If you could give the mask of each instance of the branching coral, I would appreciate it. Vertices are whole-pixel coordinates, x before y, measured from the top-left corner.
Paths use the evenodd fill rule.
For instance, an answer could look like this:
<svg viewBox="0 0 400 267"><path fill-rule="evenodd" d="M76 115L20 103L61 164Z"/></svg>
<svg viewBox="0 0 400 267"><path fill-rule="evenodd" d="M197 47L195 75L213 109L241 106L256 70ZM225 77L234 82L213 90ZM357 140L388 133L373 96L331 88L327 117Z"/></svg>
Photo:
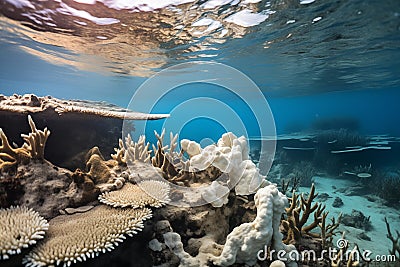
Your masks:
<svg viewBox="0 0 400 267"><path fill-rule="evenodd" d="M390 225L385 216L384 220L386 225L387 231L387 236L390 240L392 243L392 249L390 250L389 251L391 255L395 255L397 259L400 259L400 232L396 230L397 237L395 238L391 231Z"/></svg>
<svg viewBox="0 0 400 267"><path fill-rule="evenodd" d="M324 212L325 206L317 202L313 204L313 202L319 194L315 192L315 187L313 183L308 197L304 197L304 193L300 195L300 200L298 194L294 192L290 200L291 204L286 210L287 218L282 220L282 225L288 235L284 241L285 244L294 243L301 240L302 236L322 237L325 243L330 242L339 224L340 219L337 221L333 218L330 224L326 225L326 220L328 213ZM321 234L311 232L317 227L321 227ZM307 224L311 215L315 218L311 223Z"/></svg>
<svg viewBox="0 0 400 267"><path fill-rule="evenodd" d="M155 130L155 135L157 139L157 148L153 144L154 157L152 158L152 162L153 166L160 168L167 179L171 179L178 176L179 172L175 167L173 163L174 163L174 151L177 145L176 142L178 136L170 133L170 145L168 150L168 146L163 146L163 142L165 134L165 129L163 129L162 133L158 134Z"/></svg>
<svg viewBox="0 0 400 267"><path fill-rule="evenodd" d="M32 159L38 159L43 160L44 158L44 151L47 139L50 134L50 132L47 128L47 126L43 131L41 130L37 130L36 126L30 115L28 115L28 121L31 128L31 132L27 135L23 134L20 136L27 142L23 145L23 149L24 148L29 152Z"/></svg>
<svg viewBox="0 0 400 267"><path fill-rule="evenodd" d="M125 235L132 236L142 229L144 220L151 218L151 209L115 209L104 205L100 205L84 213L78 213L71 215L62 215L55 218L49 222L50 226L46 238L27 255L23 260L26 266L44 266L51 265L53 266L63 264L68 266L73 263L95 257L102 252L110 251L121 242L126 239Z"/></svg>
<svg viewBox="0 0 400 267"><path fill-rule="evenodd" d="M170 188L168 184L164 182L160 181L152 180L144 180L137 185L131 183L127 183L119 190L108 192L106 192L99 196L99 201L108 205L115 207L126 207L139 208L147 206L157 207L161 207L164 203L169 201L169 192Z"/></svg>
<svg viewBox="0 0 400 267"><path fill-rule="evenodd" d="M129 165L129 163L133 163L135 161L140 161L145 163L149 163L150 161L150 155L151 151L149 149L149 145L148 141L146 144L146 139L144 135L140 135L138 142L134 142L129 134L127 135L125 142L126 147L125 156L125 160Z"/></svg>
<svg viewBox="0 0 400 267"><path fill-rule="evenodd" d="M20 148L12 148L9 143L7 138L2 129L0 127L0 137L2 144L0 147L0 169L7 170L11 167L15 166L19 163L27 163L31 159L35 159L44 160L44 152L47 139L51 132L46 128L42 131L37 129L35 124L33 120L29 114L28 116L28 121L31 128L31 133L27 134L21 134L21 136L25 141L24 145Z"/></svg>
<svg viewBox="0 0 400 267"><path fill-rule="evenodd" d="M7 137L1 128L0 129L0 138L2 142L2 144L0 147L0 170L7 170L12 167L13 167L18 163L22 161L23 162L27 162L30 157L30 155L28 151L24 148L12 148L9 143Z"/></svg>
<svg viewBox="0 0 400 267"><path fill-rule="evenodd" d="M21 249L26 248L44 237L45 233L49 226L46 220L33 210L28 208L19 206L15 207L11 207L6 209L0 209L0 259L8 259L10 255L21 253Z"/></svg>

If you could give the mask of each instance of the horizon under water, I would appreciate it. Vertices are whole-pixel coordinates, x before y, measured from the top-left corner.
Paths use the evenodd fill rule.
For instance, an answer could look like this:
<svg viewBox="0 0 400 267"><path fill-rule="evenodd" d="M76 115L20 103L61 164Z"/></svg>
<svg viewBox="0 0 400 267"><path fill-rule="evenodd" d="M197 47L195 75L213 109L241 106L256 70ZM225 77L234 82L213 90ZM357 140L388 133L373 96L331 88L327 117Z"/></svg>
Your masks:
<svg viewBox="0 0 400 267"><path fill-rule="evenodd" d="M19 135L30 131L24 115L31 114L39 129L49 128L51 132L45 156L47 166L38 176L73 178L79 189L91 182L95 189L82 200L55 205L59 198L51 204L42 198L26 197L28 193L42 195L36 191L27 189L30 182L15 183L14 178L24 172L18 166L20 158L11 161L0 146L0 209L35 200L40 208L53 207L47 212L41 213L46 219L54 220L54 213L68 213L66 207L90 204L96 206L107 191L116 192L129 181L136 186L140 181L132 182L129 173L138 173L138 177L149 175L145 167L132 170L124 157L129 146L141 151L140 160L155 167L176 186L194 188L203 182L217 187L228 184L224 173L234 177L235 167L277 184L277 188L291 200L293 192L305 193L323 206L329 217L342 218L340 222L330 221L337 231L329 242L334 248L342 239L376 255L397 256L393 262L375 261L374 266L399 266L399 243L389 239L387 225L391 226L393 236L398 238L400 227L400 103L400 0L369 1L357 0L54 0L45 1L0 0L0 124L14 148L22 144ZM206 264L199 248L205 231L218 232L213 228L201 228L202 220L214 226L220 222L229 230L215 241L217 247L224 243L233 228L255 218L254 194L242 194L233 200L229 185L230 194L217 195L227 202L221 203L199 198L215 207L236 207L215 216L193 217L180 210L175 212L185 219L170 221L174 229L182 222L182 245L192 258ZM164 241L152 235L154 250L149 254L147 246L130 243L104 260L88 262L94 266L152 266L176 266L184 260L178 255L160 256L157 251L174 250ZM95 105L95 115L116 112L107 103L139 112L171 115L167 118L129 122L117 116L106 122L96 116L82 121L57 109L67 109L71 103L41 97L46 96L66 100L85 100L101 102ZM13 95L34 94L40 98L31 97L43 107L47 104L60 115L62 123L45 113L42 118L30 111L18 113L23 117L1 114L9 112L1 102ZM286 244L295 244L297 249L327 247L311 234L309 240L299 239L282 222L281 226ZM233 163L224 169L218 160L234 148L234 139L242 152L229 154ZM136 263L123 252L127 247L141 255L148 255ZM324 214L312 215L304 221L319 220L313 230L320 229ZM63 189L56 185L42 181L55 197ZM20 266L5 262L0 242L0 266ZM171 198L186 198L185 194L171 189ZM208 154L215 161L203 160L195 156ZM150 242L145 231L139 238L141 242ZM84 106L82 118L94 112ZM233 132L229 142L223 139L226 132ZM313 184L320 195L313 197L312 190ZM160 211L157 218L172 215ZM155 136L154 131L161 133L165 129L167 135ZM172 147L178 150L167 150L162 141ZM101 166L101 171L94 173L93 166ZM251 265L252 261L240 260L236 262ZM56 142L62 147L71 151L59 151ZM185 139L196 141L192 143L179 143ZM281 220L289 219L291 215L285 213ZM299 266L313 266L302 262L298 261ZM240 161L232 159L240 153ZM221 188L212 188L213 195ZM25 144L21 149L33 149ZM189 172L201 172L199 177ZM30 266L41 266L37 261ZM196 232L191 226L202 229Z"/></svg>

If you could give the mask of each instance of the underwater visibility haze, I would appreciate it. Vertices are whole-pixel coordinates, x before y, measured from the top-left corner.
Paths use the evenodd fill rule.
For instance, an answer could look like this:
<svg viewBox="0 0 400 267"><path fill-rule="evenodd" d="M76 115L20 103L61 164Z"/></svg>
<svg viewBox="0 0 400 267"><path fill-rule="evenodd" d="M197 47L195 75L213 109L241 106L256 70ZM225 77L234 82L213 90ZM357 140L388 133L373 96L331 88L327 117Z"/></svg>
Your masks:
<svg viewBox="0 0 400 267"><path fill-rule="evenodd" d="M400 1L324 0L52 0L46 1L0 0L0 266L400 266Z"/></svg>

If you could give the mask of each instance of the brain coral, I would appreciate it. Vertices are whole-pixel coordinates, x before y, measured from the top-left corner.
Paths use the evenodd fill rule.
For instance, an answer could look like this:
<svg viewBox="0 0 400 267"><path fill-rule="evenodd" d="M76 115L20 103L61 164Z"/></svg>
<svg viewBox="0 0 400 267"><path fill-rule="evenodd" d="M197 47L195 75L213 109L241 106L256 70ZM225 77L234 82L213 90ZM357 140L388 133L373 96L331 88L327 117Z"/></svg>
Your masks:
<svg viewBox="0 0 400 267"><path fill-rule="evenodd" d="M31 209L17 206L18 207L11 207L7 209L0 209L0 259L8 259L10 255L21 253L21 248L26 248L30 245L35 244L37 239L42 239L49 225L48 225L47 221L36 212Z"/></svg>
<svg viewBox="0 0 400 267"><path fill-rule="evenodd" d="M160 181L152 180L145 180L136 185L131 183L126 183L122 189L116 191L106 192L99 196L99 201L108 205L115 207L128 207L138 208L148 206L157 207L161 207L165 202L169 201L169 192L170 188L168 184L164 182Z"/></svg>
<svg viewBox="0 0 400 267"><path fill-rule="evenodd" d="M46 238L23 259L23 263L27 266L53 266L62 264L67 266L78 261L83 261L89 258L97 256L101 252L110 251L126 238L125 234L131 236L139 231L143 228L143 221L151 217L151 209L115 209L105 205L100 205L84 213L78 213L71 215L63 215L56 217L49 222L50 226Z"/></svg>

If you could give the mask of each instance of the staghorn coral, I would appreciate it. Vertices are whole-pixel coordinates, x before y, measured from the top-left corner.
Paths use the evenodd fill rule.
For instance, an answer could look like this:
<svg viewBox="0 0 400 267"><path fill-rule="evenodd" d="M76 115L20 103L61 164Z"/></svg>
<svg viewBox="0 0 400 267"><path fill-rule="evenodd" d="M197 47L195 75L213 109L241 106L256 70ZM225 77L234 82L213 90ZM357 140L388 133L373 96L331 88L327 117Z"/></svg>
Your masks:
<svg viewBox="0 0 400 267"><path fill-rule="evenodd" d="M114 149L115 153L110 156L115 160L121 165L131 164L136 161L140 161L145 163L149 163L151 155L151 150L149 150L149 142L146 143L146 139L144 135L140 135L138 142L133 141L129 133L125 138L125 144L122 139L119 139L119 147Z"/></svg>
<svg viewBox="0 0 400 267"><path fill-rule="evenodd" d="M0 259L8 259L10 255L21 253L21 249L29 247L31 245L36 244L37 240L41 239L45 236L45 231L48 230L49 225L46 220L33 210L26 207L12 206L10 208L4 209L0 209Z"/></svg>
<svg viewBox="0 0 400 267"><path fill-rule="evenodd" d="M149 145L148 141L146 144L146 139L144 135L140 135L138 142L134 142L129 134L127 135L125 142L126 148L124 157L126 163L130 164L136 161L140 161L146 163L150 163L150 158L151 150L149 150Z"/></svg>
<svg viewBox="0 0 400 267"><path fill-rule="evenodd" d="M169 201L169 194L170 188L168 184L164 182L160 181L152 180L145 180L137 184L127 183L119 190L104 193L99 196L99 201L108 205L115 207L124 207L141 208L147 206L155 207L159 207L163 206L165 202Z"/></svg>
<svg viewBox="0 0 400 267"><path fill-rule="evenodd" d="M28 114L28 121L31 129L31 133L27 134L21 134L21 137L26 141L21 148L12 148L9 143L7 137L4 133L0 127L0 137L2 142L2 146L0 146L0 169L7 170L12 167L16 167L18 163L22 163L27 164L30 159L35 159L44 160L44 152L47 139L51 132L46 128L42 131L37 129L32 117Z"/></svg>
<svg viewBox="0 0 400 267"><path fill-rule="evenodd" d="M301 240L304 235L311 235L311 231L316 228L322 221L322 215L325 208L321 203L312 203L318 195L318 193L315 193L315 187L313 183L309 195L306 199L302 193L299 200L299 194L296 194L294 190L291 200L290 198L291 205L286 210L287 219L282 220L282 225L287 233L287 237L284 241L285 244L294 243ZM313 213L314 220L308 225L306 225L309 218Z"/></svg>
<svg viewBox="0 0 400 267"><path fill-rule="evenodd" d="M27 255L24 257L23 262L26 266L40 266L51 265L53 266L63 264L68 266L72 263L79 261L84 261L88 258L92 258L103 252L110 251L121 242L126 239L125 235L133 236L144 227L143 221L152 217L151 209L115 209L104 205L100 205L84 213L78 213L71 215L62 215L52 219L49 223L50 226L46 238Z"/></svg>
<svg viewBox="0 0 400 267"><path fill-rule="evenodd" d="M30 155L28 151L24 148L12 148L9 143L7 137L2 129L0 127L0 138L2 142L2 144L0 147L0 170L8 171L11 167L16 167L18 163L26 163L29 161Z"/></svg>
<svg viewBox="0 0 400 267"><path fill-rule="evenodd" d="M22 95L4 96L0 96L0 124L9 139L18 143L20 135L17 125L25 126L26 117L30 114L34 120L37 127L41 129L45 126L51 130L51 137L47 140L46 149L46 159L57 165L73 171L77 168L84 169L84 164L83 157L86 151L94 146L99 146L105 155L113 153L114 143L121 135L122 124L124 123L124 129L130 132L133 128L133 120L137 120L158 119L168 117L168 115L156 114L146 114L133 112L104 102L94 102L74 100L62 100L54 98L50 96L42 97L28 94L21 96ZM68 112L69 106L76 106L85 113L76 112L75 107L73 112ZM99 110L100 112L85 112ZM68 108L57 108L67 106Z"/></svg>
<svg viewBox="0 0 400 267"><path fill-rule="evenodd" d="M126 164L125 155L126 150L125 149L124 144L122 139L120 138L118 142L118 148L114 148L115 154L111 154L112 159L118 162L118 164L122 165Z"/></svg>
<svg viewBox="0 0 400 267"><path fill-rule="evenodd" d="M25 141L26 142L23 146L29 153L32 159L38 159L43 160L44 158L44 151L47 139L50 134L50 132L47 128L47 126L42 132L41 130L37 130L36 126L31 116L29 114L28 117L28 121L31 128L31 132L27 135L23 134L21 136Z"/></svg>

